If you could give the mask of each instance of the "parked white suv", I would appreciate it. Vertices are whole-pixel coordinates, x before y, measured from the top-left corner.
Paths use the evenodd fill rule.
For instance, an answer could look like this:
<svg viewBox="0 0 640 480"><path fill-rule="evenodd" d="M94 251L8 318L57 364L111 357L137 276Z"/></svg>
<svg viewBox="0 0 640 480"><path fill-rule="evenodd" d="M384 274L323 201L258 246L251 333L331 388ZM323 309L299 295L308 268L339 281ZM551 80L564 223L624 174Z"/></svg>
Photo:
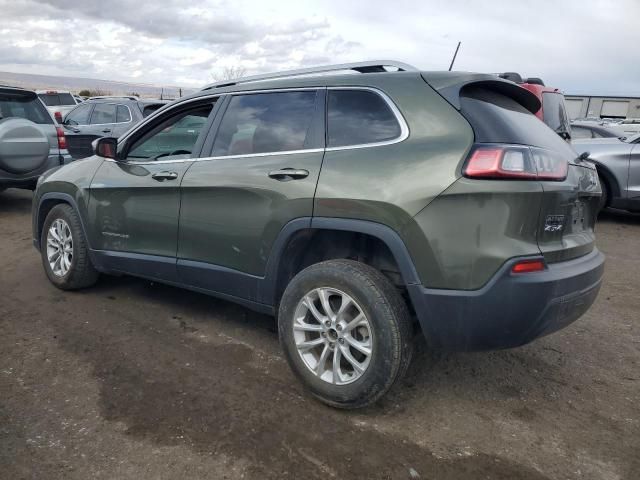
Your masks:
<svg viewBox="0 0 640 480"><path fill-rule="evenodd" d="M68 91L44 90L37 90L36 93L40 99L60 124L63 117L78 104L73 94ZM60 115L55 115L58 111Z"/></svg>

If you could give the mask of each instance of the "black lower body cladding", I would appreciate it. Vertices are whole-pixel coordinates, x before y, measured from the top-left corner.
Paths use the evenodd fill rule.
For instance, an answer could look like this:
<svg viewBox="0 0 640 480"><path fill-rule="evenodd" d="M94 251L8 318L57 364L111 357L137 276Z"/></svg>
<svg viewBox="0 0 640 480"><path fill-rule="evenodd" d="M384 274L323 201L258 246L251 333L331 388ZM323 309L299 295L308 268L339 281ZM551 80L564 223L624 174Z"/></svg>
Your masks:
<svg viewBox="0 0 640 480"><path fill-rule="evenodd" d="M599 291L604 270L604 255L595 248L590 254L573 260L551 264L544 271L524 274L511 274L512 266L521 259L514 259L506 263L485 286L478 290L449 290L431 289L416 285L409 287L409 292L424 333L429 343L438 348L459 351L484 350L516 347L565 327L583 315L594 302Z"/></svg>

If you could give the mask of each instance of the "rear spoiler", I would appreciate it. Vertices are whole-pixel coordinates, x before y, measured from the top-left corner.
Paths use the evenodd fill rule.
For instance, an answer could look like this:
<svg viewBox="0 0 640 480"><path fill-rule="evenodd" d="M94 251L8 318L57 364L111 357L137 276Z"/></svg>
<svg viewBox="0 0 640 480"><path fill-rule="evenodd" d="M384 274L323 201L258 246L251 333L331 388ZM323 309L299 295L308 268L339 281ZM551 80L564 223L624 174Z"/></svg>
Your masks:
<svg viewBox="0 0 640 480"><path fill-rule="evenodd" d="M469 87L480 88L500 93L514 100L532 113L538 112L541 107L541 102L534 94L513 82L488 74L482 74L451 72L427 72L421 74L424 80L452 105L459 110L461 110L460 97L464 89Z"/></svg>

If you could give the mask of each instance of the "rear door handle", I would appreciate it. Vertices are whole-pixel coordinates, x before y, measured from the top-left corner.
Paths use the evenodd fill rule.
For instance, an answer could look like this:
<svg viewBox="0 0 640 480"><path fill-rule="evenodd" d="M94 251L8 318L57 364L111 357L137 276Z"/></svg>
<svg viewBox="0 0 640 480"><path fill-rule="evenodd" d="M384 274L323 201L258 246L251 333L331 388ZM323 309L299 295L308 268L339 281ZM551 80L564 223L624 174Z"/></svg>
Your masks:
<svg viewBox="0 0 640 480"><path fill-rule="evenodd" d="M111 129L106 129L102 130L102 133L110 133L111 131Z"/></svg>
<svg viewBox="0 0 640 480"><path fill-rule="evenodd" d="M164 172L160 172L152 174L152 178L156 180L161 182L167 180L173 180L177 179L178 175L178 173L177 172L173 172L163 171Z"/></svg>
<svg viewBox="0 0 640 480"><path fill-rule="evenodd" d="M305 178L309 175L309 171L302 169L286 168L282 169L269 172L268 177L278 180L296 179L300 179Z"/></svg>

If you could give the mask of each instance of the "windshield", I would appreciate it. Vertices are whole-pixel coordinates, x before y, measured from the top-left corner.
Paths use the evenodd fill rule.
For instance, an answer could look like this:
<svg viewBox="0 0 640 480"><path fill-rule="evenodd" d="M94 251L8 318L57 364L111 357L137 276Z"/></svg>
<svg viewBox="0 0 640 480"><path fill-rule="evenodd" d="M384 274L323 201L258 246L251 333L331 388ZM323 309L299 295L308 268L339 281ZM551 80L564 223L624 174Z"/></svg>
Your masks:
<svg viewBox="0 0 640 480"><path fill-rule="evenodd" d="M543 92L543 119L546 124L557 133L564 137L571 134L569 119L565 107L564 97L561 93Z"/></svg>

